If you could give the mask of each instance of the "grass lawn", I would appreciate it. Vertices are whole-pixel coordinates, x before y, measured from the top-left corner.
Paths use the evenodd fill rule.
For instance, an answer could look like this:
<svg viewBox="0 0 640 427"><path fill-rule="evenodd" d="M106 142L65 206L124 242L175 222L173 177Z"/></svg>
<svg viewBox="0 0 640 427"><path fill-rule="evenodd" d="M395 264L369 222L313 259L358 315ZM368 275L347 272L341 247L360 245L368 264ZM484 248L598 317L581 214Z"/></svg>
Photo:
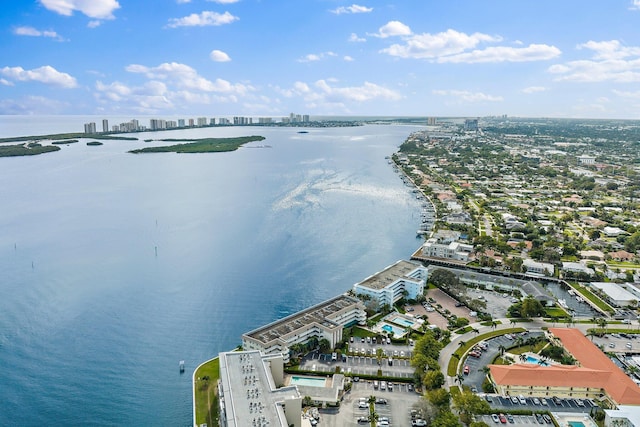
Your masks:
<svg viewBox="0 0 640 427"><path fill-rule="evenodd" d="M559 307L547 307L549 308L545 308L545 316L551 318L551 317L560 318L564 318L569 317L568 313L563 309Z"/></svg>
<svg viewBox="0 0 640 427"><path fill-rule="evenodd" d="M219 378L219 357L205 363L199 367L194 375L196 379L194 386L195 388L195 401L196 423L198 425L205 423L210 426L217 426L219 422L217 390L217 382ZM203 378L209 376L209 380L203 380Z"/></svg>
<svg viewBox="0 0 640 427"><path fill-rule="evenodd" d="M579 292L583 296L596 305L596 306L604 311L611 313L613 313L616 311L612 307L590 291L589 289L576 283L571 283L571 286Z"/></svg>
<svg viewBox="0 0 640 427"><path fill-rule="evenodd" d="M356 337L361 337L359 338L366 337L375 337L377 334L365 329L358 327L353 327L352 330L351 336Z"/></svg>
<svg viewBox="0 0 640 427"><path fill-rule="evenodd" d="M532 352L537 353L549 343L545 341L538 343L532 347L533 346L525 345L509 349L508 352L514 354L520 354L528 352Z"/></svg>

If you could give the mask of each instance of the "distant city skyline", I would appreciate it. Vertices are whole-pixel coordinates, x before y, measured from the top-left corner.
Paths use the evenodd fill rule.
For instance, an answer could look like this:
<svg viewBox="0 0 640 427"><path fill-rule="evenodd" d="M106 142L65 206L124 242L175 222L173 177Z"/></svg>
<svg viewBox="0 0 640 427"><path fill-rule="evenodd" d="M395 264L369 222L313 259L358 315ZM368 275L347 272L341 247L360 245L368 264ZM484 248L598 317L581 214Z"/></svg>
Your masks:
<svg viewBox="0 0 640 427"><path fill-rule="evenodd" d="M4 4L0 25L3 29L0 52L0 114L173 115L280 117L292 111L304 111L313 116L442 116L472 117L507 114L524 117L564 117L640 119L640 0L584 1L525 0L516 2L463 0L446 2L400 0L384 4L368 1L311 0L300 8L298 2L284 1L274 5L255 0L168 0L162 3L125 0L28 0Z"/></svg>

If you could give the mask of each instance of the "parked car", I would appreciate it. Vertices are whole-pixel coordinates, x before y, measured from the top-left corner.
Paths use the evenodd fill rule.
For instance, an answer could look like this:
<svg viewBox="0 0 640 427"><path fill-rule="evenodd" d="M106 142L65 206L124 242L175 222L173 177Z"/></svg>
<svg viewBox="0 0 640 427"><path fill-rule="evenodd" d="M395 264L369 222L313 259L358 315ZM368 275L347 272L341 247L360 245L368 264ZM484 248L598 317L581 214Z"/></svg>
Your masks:
<svg viewBox="0 0 640 427"><path fill-rule="evenodd" d="M542 405L548 405L548 403L546 399L547 398L541 398L540 401Z"/></svg>
<svg viewBox="0 0 640 427"><path fill-rule="evenodd" d="M505 424L507 423L507 419L504 414L500 413L499 415L499 419L501 423Z"/></svg>
<svg viewBox="0 0 640 427"><path fill-rule="evenodd" d="M537 413L535 415L536 419L539 424L543 424L544 422L544 420L541 414Z"/></svg>
<svg viewBox="0 0 640 427"><path fill-rule="evenodd" d="M470 369L468 365L465 365L463 370L463 374L466 375L468 375L470 371Z"/></svg>
<svg viewBox="0 0 640 427"><path fill-rule="evenodd" d="M500 422L499 418L497 414L492 414L491 416L494 423L498 423Z"/></svg>
<svg viewBox="0 0 640 427"><path fill-rule="evenodd" d="M378 404L387 404L387 400L383 398L377 398L375 403Z"/></svg>
<svg viewBox="0 0 640 427"><path fill-rule="evenodd" d="M552 423L552 419L551 418L548 414L543 414L543 418L544 420L547 424L551 424Z"/></svg>
<svg viewBox="0 0 640 427"><path fill-rule="evenodd" d="M584 407L585 405L583 400L578 398L575 399L576 404L580 407Z"/></svg>
<svg viewBox="0 0 640 427"><path fill-rule="evenodd" d="M511 396L511 399L512 403L517 404L519 403L519 401L517 397L515 396Z"/></svg>
<svg viewBox="0 0 640 427"><path fill-rule="evenodd" d="M534 397L533 400L534 405L540 405L540 400L536 397Z"/></svg>
<svg viewBox="0 0 640 427"><path fill-rule="evenodd" d="M507 420L508 418L509 423L513 423L512 424L515 422L514 417L510 414L506 414Z"/></svg>

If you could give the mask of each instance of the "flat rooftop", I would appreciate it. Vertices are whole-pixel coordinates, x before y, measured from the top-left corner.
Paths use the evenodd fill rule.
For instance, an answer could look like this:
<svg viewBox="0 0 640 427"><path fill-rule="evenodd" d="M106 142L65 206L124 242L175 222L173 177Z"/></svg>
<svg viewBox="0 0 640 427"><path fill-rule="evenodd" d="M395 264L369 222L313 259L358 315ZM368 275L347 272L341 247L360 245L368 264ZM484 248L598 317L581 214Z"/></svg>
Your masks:
<svg viewBox="0 0 640 427"><path fill-rule="evenodd" d="M408 261L402 260L367 278L356 285L377 290L384 288L400 278L404 278L414 281L417 279L408 277L407 274L422 266Z"/></svg>
<svg viewBox="0 0 640 427"><path fill-rule="evenodd" d="M230 352L220 353L220 378L223 383L223 394L222 399L225 407L229 426L243 427L248 426L276 426L287 425L286 420L283 425L283 412L278 408L278 404L292 398L299 398L300 395L295 386L276 388L268 365L268 358L263 358L258 350L249 352Z"/></svg>
<svg viewBox="0 0 640 427"><path fill-rule="evenodd" d="M286 335L291 332L299 329L314 322L329 327L338 325L327 319L327 317L346 308L361 303L357 299L343 294L301 311L276 321L244 334L244 336L250 337L263 343L267 343L273 340Z"/></svg>

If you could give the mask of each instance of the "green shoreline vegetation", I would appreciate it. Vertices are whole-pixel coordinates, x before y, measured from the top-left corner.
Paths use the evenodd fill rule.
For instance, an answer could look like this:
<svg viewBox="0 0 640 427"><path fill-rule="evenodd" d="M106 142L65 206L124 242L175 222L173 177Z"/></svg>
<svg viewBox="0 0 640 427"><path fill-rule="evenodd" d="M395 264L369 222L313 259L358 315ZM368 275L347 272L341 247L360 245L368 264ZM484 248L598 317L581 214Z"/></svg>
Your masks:
<svg viewBox="0 0 640 427"><path fill-rule="evenodd" d="M11 157L24 156L37 155L45 153L59 151L61 147L55 146L43 146L34 142L29 144L7 145L0 146L0 157Z"/></svg>
<svg viewBox="0 0 640 427"><path fill-rule="evenodd" d="M82 138L89 138L103 140L124 140L137 141L139 138L120 136L99 134L99 133L94 134L78 133L66 133L62 134L55 134L35 136L26 136L16 137L0 138L0 143L33 141L48 140L53 140L57 141L62 140L70 140Z"/></svg>
<svg viewBox="0 0 640 427"><path fill-rule="evenodd" d="M55 145L62 145L76 143L80 141L77 139L69 139L71 140L67 140L53 141L52 144Z"/></svg>
<svg viewBox="0 0 640 427"><path fill-rule="evenodd" d="M241 146L247 143L257 141L261 141L266 138L264 136L250 136L230 138L214 138L192 139L176 139L162 140L171 142L184 141L190 141L190 143L172 145L168 146L150 147L128 151L130 153L138 154L143 153L162 153L166 152L185 153L199 153L235 151Z"/></svg>

